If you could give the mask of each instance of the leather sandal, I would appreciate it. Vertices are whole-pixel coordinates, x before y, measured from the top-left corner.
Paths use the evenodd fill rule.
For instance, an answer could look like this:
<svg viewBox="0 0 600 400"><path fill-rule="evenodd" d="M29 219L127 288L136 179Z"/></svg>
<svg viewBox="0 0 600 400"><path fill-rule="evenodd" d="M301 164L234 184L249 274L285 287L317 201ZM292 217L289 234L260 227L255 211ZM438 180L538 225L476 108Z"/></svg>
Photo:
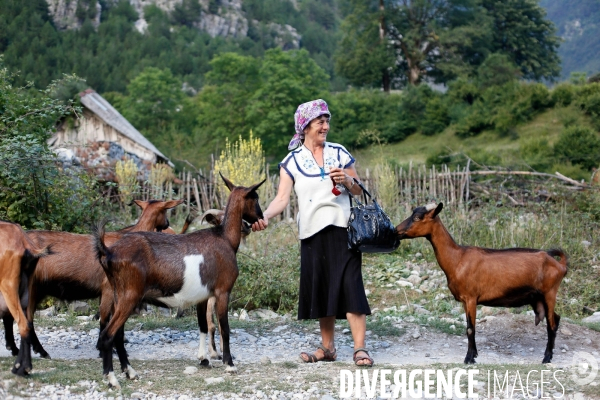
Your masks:
<svg viewBox="0 0 600 400"><path fill-rule="evenodd" d="M335 348L332 351L321 345L317 348L322 350L324 355L323 358L319 358L314 354L303 352L300 355L301 360L306 363L315 363L319 361L331 362L336 360L337 356L337 352ZM302 355L306 355L307 359L302 358Z"/></svg>
<svg viewBox="0 0 600 400"><path fill-rule="evenodd" d="M374 364L374 360L370 357L367 349L365 348L359 348L354 351L353 358L353 360L356 366L369 368L373 366ZM358 364L358 362L364 360L369 360L370 362L371 363L363 364ZM362 352L366 353L366 356L360 356L356 355L360 352Z"/></svg>

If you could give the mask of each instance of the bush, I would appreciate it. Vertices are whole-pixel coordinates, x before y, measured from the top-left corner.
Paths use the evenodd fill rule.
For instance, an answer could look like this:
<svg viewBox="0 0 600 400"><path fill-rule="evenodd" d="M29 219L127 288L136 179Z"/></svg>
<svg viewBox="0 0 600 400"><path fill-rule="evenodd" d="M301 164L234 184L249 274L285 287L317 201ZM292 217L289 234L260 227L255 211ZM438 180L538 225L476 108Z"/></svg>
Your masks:
<svg viewBox="0 0 600 400"><path fill-rule="evenodd" d="M525 162L533 169L537 171L548 171L553 159L553 150L546 139L535 138L523 143L520 148L520 155Z"/></svg>
<svg viewBox="0 0 600 400"><path fill-rule="evenodd" d="M429 136L443 131L450 123L450 118L447 105L442 96L434 96L427 104L421 125L421 132L425 135Z"/></svg>
<svg viewBox="0 0 600 400"><path fill-rule="evenodd" d="M575 96L574 89L572 85L567 83L563 83L558 85L552 90L551 95L552 101L557 105L565 107L571 104Z"/></svg>
<svg viewBox="0 0 600 400"><path fill-rule="evenodd" d="M585 170L589 171L600 163L600 139L597 133L588 128L579 126L575 126L565 129L554 146L554 153L559 161L564 164L570 163L581 167Z"/></svg>

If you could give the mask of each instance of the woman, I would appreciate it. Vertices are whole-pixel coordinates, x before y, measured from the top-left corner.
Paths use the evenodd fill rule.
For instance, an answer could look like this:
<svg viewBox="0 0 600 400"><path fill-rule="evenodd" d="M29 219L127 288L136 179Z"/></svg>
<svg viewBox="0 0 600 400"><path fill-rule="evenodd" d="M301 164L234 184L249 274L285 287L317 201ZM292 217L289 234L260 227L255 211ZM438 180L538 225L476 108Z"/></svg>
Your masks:
<svg viewBox="0 0 600 400"><path fill-rule="evenodd" d="M253 231L266 230L270 219L280 214L289 203L292 187L297 194L299 209L298 223L301 242L301 266L298 319L319 319L322 343L313 354L302 352L300 356L303 362L334 361L337 357L334 339L335 318L348 320L354 340L354 363L360 366L372 366L374 362L365 348L366 317L370 312L362 280L361 266L362 260L361 253L349 250L347 246L347 226L350 210L349 198L345 190L349 190L353 195L359 195L363 192L353 179L358 179L353 158L342 145L326 142L331 114L325 101L320 99L299 105L295 115L295 134L288 147L291 151L280 164L280 181L277 194L263 214L265 218L253 224ZM332 191L334 182L341 192L337 197Z"/></svg>

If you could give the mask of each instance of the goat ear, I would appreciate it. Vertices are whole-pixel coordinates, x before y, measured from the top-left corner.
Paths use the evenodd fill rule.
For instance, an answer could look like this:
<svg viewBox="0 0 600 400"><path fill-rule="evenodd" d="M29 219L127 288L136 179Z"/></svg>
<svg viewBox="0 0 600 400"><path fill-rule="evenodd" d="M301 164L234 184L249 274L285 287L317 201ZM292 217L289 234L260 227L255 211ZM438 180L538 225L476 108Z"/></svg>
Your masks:
<svg viewBox="0 0 600 400"><path fill-rule="evenodd" d="M231 192L235 186L235 185L221 174L221 172L219 172L219 174L227 187Z"/></svg>
<svg viewBox="0 0 600 400"><path fill-rule="evenodd" d="M432 218L438 217L436 216L442 211L443 207L443 203L441 201L436 208L433 214Z"/></svg>
<svg viewBox="0 0 600 400"><path fill-rule="evenodd" d="M259 183L256 184L248 188L249 190L249 192L256 191L261 185L265 183L266 179L266 177L264 180Z"/></svg>
<svg viewBox="0 0 600 400"><path fill-rule="evenodd" d="M135 204L143 210L146 208L149 203L150 202L139 200L133 200L134 205Z"/></svg>
<svg viewBox="0 0 600 400"><path fill-rule="evenodd" d="M170 209L175 207L183 203L185 201L182 199L178 199L180 200L172 200L166 201L164 205L164 209Z"/></svg>

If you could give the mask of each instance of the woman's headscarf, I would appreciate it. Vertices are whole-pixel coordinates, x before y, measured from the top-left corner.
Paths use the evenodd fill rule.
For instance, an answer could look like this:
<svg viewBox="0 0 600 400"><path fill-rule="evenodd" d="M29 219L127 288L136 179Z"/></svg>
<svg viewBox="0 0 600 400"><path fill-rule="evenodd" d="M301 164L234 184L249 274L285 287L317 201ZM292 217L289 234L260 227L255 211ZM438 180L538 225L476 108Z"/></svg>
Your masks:
<svg viewBox="0 0 600 400"><path fill-rule="evenodd" d="M304 130L312 120L321 116L322 115L328 115L331 119L331 114L329 111L327 104L322 98L304 103L298 106L294 116L295 124L295 134L290 142L288 146L288 150L293 150L299 146L304 138Z"/></svg>

